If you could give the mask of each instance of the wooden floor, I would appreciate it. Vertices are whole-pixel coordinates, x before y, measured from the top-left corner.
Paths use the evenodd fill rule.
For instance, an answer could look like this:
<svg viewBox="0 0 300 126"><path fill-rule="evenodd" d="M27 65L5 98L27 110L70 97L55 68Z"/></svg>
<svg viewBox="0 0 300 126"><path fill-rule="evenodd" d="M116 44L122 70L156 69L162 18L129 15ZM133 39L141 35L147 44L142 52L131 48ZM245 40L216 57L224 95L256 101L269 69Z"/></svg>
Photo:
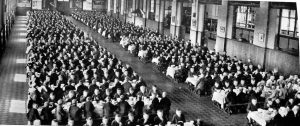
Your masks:
<svg viewBox="0 0 300 126"><path fill-rule="evenodd" d="M27 98L27 90L28 86L26 82L25 69L26 64L25 62L26 36L26 23L27 17L17 17L15 25L14 25L4 54L1 58L0 71L0 125L6 125L10 124L17 125L22 125L27 124L25 110L25 102Z"/></svg>

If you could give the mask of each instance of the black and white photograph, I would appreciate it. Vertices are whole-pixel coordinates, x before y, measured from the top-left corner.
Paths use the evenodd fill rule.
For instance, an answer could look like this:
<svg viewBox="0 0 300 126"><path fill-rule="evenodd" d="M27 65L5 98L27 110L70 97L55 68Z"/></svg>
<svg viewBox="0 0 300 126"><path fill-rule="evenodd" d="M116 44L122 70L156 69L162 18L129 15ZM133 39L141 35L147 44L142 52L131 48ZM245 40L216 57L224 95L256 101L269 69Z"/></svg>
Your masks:
<svg viewBox="0 0 300 126"><path fill-rule="evenodd" d="M300 126L300 55L298 14L300 1L294 0L0 0L0 126L12 125L83 126Z"/></svg>

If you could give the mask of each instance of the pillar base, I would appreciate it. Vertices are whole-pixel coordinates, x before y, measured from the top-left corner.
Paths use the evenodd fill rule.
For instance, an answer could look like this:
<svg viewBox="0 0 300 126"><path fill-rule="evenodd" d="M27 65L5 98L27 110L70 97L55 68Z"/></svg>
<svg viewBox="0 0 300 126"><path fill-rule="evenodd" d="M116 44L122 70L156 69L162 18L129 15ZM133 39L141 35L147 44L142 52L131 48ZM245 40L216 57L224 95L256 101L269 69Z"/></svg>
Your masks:
<svg viewBox="0 0 300 126"><path fill-rule="evenodd" d="M158 31L160 34L164 34L164 27L163 24L164 26L163 22L158 22Z"/></svg>
<svg viewBox="0 0 300 126"><path fill-rule="evenodd" d="M190 30L190 38L192 45L196 46L194 45L203 46L204 43L202 43L202 34L205 32L201 31Z"/></svg>
<svg viewBox="0 0 300 126"><path fill-rule="evenodd" d="M119 13L114 13L111 15L115 18L118 18L119 17Z"/></svg>
<svg viewBox="0 0 300 126"><path fill-rule="evenodd" d="M226 42L225 38L217 37L216 38L215 51L218 52L225 52L226 51L225 48L225 40Z"/></svg>
<svg viewBox="0 0 300 126"><path fill-rule="evenodd" d="M178 37L178 39L184 39L185 37L185 29L183 27L185 26L179 26L171 25L170 29L170 33L172 37Z"/></svg>

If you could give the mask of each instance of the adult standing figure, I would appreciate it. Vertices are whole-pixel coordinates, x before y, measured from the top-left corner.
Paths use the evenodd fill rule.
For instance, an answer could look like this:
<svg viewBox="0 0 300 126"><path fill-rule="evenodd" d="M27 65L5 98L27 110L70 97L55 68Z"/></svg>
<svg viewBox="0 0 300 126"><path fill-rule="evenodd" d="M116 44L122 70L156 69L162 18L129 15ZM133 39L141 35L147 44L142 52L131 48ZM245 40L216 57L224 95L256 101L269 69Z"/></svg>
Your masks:
<svg viewBox="0 0 300 126"><path fill-rule="evenodd" d="M69 120L70 120L74 121L74 125L80 125L82 113L82 110L77 106L77 102L76 99L73 99L71 105L69 109Z"/></svg>
<svg viewBox="0 0 300 126"><path fill-rule="evenodd" d="M104 117L108 118L113 117L113 113L115 109L115 107L111 102L111 98L110 97L106 97L106 103L103 104L103 111Z"/></svg>
<svg viewBox="0 0 300 126"><path fill-rule="evenodd" d="M40 118L37 108L39 106L37 104L33 103L31 110L30 108L27 114L28 124L32 125L33 124L35 120L39 120Z"/></svg>
<svg viewBox="0 0 300 126"><path fill-rule="evenodd" d="M159 107L162 111L163 110L165 118L168 119L169 119L169 113L171 105L171 100L167 97L167 93L165 92L163 92L162 95L162 97L159 103Z"/></svg>
<svg viewBox="0 0 300 126"><path fill-rule="evenodd" d="M41 119L41 124L44 125L50 125L52 120L53 120L54 117L53 116L51 112L52 109L49 107L49 102L45 102L44 105L44 106L41 112L41 117L40 115Z"/></svg>
<svg viewBox="0 0 300 126"><path fill-rule="evenodd" d="M295 105L291 110L292 111L289 111L287 115L288 121L288 125L293 126L298 126L300 123L300 118L299 105Z"/></svg>
<svg viewBox="0 0 300 126"><path fill-rule="evenodd" d="M122 116L127 116L129 111L131 110L131 107L127 101L126 102L123 94L120 99L122 100L117 104L117 110L121 117Z"/></svg>
<svg viewBox="0 0 300 126"><path fill-rule="evenodd" d="M134 108L134 113L137 118L142 118L144 109L144 101L143 103L142 98L139 94L137 97L137 101L133 108Z"/></svg>
<svg viewBox="0 0 300 126"><path fill-rule="evenodd" d="M54 108L55 112L54 110L55 117L55 121L59 124L57 125L66 125L67 117L67 113L63 110L62 105L62 101L60 98L57 103L57 106L55 110Z"/></svg>
<svg viewBox="0 0 300 126"><path fill-rule="evenodd" d="M86 100L86 101L83 106L85 118L87 119L88 118L93 118L95 108L91 101L91 97L87 97Z"/></svg>

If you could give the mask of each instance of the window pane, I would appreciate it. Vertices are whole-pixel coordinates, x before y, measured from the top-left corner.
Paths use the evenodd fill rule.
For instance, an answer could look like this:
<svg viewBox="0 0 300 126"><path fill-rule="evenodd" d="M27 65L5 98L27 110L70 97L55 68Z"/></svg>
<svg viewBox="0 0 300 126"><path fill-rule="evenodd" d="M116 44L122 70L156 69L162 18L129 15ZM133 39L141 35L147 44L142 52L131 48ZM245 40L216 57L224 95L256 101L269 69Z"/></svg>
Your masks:
<svg viewBox="0 0 300 126"><path fill-rule="evenodd" d="M291 18L295 18L296 12L295 10L290 10L290 16Z"/></svg>
<svg viewBox="0 0 300 126"><path fill-rule="evenodd" d="M289 36L293 37L294 36L294 32L293 31L289 31Z"/></svg>
<svg viewBox="0 0 300 126"><path fill-rule="evenodd" d="M287 9L282 9L282 17L289 17L289 10Z"/></svg>
<svg viewBox="0 0 300 126"><path fill-rule="evenodd" d="M251 30L255 28L254 20L255 22L255 8L251 7L244 6L240 6L237 8L236 15L236 34L235 38L238 39L240 40L238 41L247 41L252 40L252 34L250 33L254 32Z"/></svg>
<svg viewBox="0 0 300 126"><path fill-rule="evenodd" d="M212 31L216 32L217 30L217 19L213 19L212 24L213 22L212 27Z"/></svg>
<svg viewBox="0 0 300 126"><path fill-rule="evenodd" d="M241 14L242 13L246 13L247 11L247 7L245 6L241 6L239 7L240 9Z"/></svg>
<svg viewBox="0 0 300 126"><path fill-rule="evenodd" d="M253 29L254 29L255 25L254 23L255 19L255 9L251 7L244 6L240 6L237 8L236 23L236 27L246 28Z"/></svg>
<svg viewBox="0 0 300 126"><path fill-rule="evenodd" d="M239 24L246 24L246 14L244 13L237 13L237 21L236 21L238 25L236 26L239 26Z"/></svg>
<svg viewBox="0 0 300 126"><path fill-rule="evenodd" d="M253 13L249 13L248 16L247 25L248 23L247 27L248 26L247 28L254 29L254 20L255 16L254 18L255 15Z"/></svg>
<svg viewBox="0 0 300 126"><path fill-rule="evenodd" d="M248 19L247 19L249 23L253 23L254 21L254 14L250 13L249 15L248 13Z"/></svg>
<svg viewBox="0 0 300 126"><path fill-rule="evenodd" d="M290 19L289 30L290 31L294 31L295 25L295 19Z"/></svg>
<svg viewBox="0 0 300 126"><path fill-rule="evenodd" d="M298 32L299 34L298 27L298 22L297 20L296 29L296 37L299 37Z"/></svg>
<svg viewBox="0 0 300 126"><path fill-rule="evenodd" d="M289 22L288 23L288 18L281 18L281 30L288 30Z"/></svg>

